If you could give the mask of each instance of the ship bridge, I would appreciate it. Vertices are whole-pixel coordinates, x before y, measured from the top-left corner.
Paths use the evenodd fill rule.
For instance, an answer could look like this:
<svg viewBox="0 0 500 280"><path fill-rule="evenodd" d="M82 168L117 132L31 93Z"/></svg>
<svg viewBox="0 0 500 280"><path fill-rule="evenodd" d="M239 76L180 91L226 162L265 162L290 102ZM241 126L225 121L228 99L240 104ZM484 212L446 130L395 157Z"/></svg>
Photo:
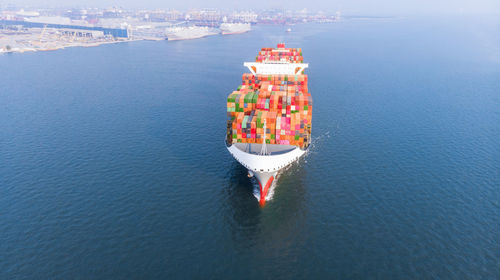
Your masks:
<svg viewBox="0 0 500 280"><path fill-rule="evenodd" d="M287 61L268 61L264 63L256 62L245 62L244 65L246 67L250 70L253 75L261 74L268 75L284 74L287 75L296 75L301 73L308 67L308 63L291 63Z"/></svg>

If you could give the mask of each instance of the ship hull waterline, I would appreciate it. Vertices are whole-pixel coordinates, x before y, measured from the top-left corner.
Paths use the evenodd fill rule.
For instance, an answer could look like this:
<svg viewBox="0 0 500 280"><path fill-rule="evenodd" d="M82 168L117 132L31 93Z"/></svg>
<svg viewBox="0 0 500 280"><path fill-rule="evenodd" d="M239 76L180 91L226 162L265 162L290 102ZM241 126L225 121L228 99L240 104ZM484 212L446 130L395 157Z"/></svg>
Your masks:
<svg viewBox="0 0 500 280"><path fill-rule="evenodd" d="M251 30L246 30L248 31L243 31L227 32L221 32L222 35L230 35L241 34L249 32Z"/></svg>

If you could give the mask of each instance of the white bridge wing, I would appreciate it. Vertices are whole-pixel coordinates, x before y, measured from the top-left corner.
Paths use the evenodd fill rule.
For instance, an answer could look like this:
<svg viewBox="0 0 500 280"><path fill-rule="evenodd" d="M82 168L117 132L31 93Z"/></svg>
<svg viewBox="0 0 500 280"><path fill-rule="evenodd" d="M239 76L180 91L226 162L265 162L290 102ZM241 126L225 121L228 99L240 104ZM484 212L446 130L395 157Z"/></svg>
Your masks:
<svg viewBox="0 0 500 280"><path fill-rule="evenodd" d="M282 63L278 62L274 63L267 63L249 62L245 62L244 65L250 70L253 75L260 74L269 75L274 74L278 74L295 75L301 73L304 69L308 67L308 64L304 63Z"/></svg>

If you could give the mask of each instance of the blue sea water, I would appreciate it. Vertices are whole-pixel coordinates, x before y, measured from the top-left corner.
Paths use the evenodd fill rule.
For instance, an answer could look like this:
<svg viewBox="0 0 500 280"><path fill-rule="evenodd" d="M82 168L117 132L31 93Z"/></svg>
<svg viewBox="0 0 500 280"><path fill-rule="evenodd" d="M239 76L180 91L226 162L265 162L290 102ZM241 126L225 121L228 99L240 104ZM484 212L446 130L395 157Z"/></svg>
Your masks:
<svg viewBox="0 0 500 280"><path fill-rule="evenodd" d="M0 279L269 279L394 278L495 279L500 273L500 20L488 17L353 19L333 24L294 25L290 34L281 26L256 26L251 33L174 42L137 42L46 52L0 55ZM314 104L313 117L313 145L307 156L280 175L272 200L260 209L245 169L232 159L224 146L227 95L236 88L245 69L241 63L253 60L258 49L280 42L303 49Z"/></svg>

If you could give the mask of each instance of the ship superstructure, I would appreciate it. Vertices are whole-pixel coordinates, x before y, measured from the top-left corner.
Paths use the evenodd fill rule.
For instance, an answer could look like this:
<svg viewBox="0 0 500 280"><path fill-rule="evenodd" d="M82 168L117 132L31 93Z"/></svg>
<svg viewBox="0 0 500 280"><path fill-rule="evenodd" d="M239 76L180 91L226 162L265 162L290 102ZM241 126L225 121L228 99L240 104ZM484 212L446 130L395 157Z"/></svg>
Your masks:
<svg viewBox="0 0 500 280"><path fill-rule="evenodd" d="M255 62L245 62L244 65L249 69L250 73L243 74L241 87L229 95L227 107L228 115L226 143L227 148L233 157L248 170L249 177L255 176L259 184L259 203L264 206L270 188L280 171L304 155L309 147L311 138L312 99L307 87L308 78L303 71L309 66L303 62L302 50L286 48L284 44L278 44L278 48L264 48L259 52Z"/></svg>

